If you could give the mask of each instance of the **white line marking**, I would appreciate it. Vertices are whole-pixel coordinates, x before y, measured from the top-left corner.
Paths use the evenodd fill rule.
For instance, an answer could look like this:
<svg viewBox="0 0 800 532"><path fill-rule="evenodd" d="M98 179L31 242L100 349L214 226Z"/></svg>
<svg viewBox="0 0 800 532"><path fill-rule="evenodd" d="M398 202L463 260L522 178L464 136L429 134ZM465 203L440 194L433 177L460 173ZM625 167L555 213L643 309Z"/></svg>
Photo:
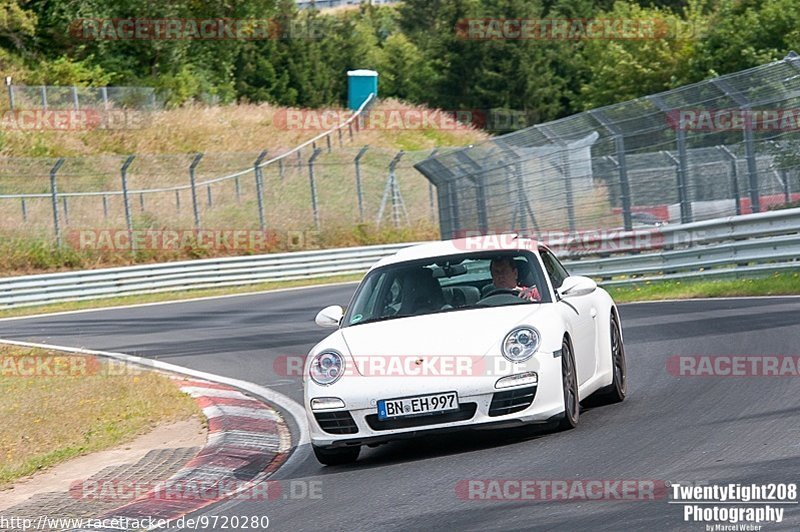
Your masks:
<svg viewBox="0 0 800 532"><path fill-rule="evenodd" d="M180 390L195 398L204 397L208 397L225 398L246 400L249 397L237 390L224 390L208 388L203 388L192 386L181 386Z"/></svg>
<svg viewBox="0 0 800 532"><path fill-rule="evenodd" d="M701 301L705 302L712 301L744 300L759 299L768 299L772 300L779 299L795 299L800 298L800 295L775 295L771 296L742 296L720 297L693 298L675 299L668 299L644 301L626 302L617 303L618 306L629 305L651 304L680 302Z"/></svg>
<svg viewBox="0 0 800 532"><path fill-rule="evenodd" d="M250 418L263 420L264 419L268 420L279 421L277 414L265 408L253 408L225 405L214 405L203 409L203 412L207 419L223 416L233 416Z"/></svg>
<svg viewBox="0 0 800 532"><path fill-rule="evenodd" d="M0 338L0 343L19 346L58 350L73 353L100 356L124 361L148 367L206 380L242 389L277 405L292 416L298 429L297 448L310 442L305 410L299 403L284 395L267 388L249 382L216 375L179 366L169 363L121 353L92 350L80 348L28 342L4 339Z"/></svg>

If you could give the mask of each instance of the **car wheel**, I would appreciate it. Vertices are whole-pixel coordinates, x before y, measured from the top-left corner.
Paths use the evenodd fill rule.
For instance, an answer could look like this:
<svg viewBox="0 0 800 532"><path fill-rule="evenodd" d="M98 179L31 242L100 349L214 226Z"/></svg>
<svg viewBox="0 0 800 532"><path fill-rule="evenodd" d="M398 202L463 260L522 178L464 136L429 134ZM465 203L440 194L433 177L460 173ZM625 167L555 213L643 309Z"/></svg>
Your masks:
<svg viewBox="0 0 800 532"><path fill-rule="evenodd" d="M580 413L580 406L574 356L569 340L565 337L562 343L562 384L564 400L564 413L559 423L559 429L564 430L574 429L578 424Z"/></svg>
<svg viewBox="0 0 800 532"><path fill-rule="evenodd" d="M611 404L620 402L625 399L627 390L627 373L625 353L621 332L618 320L612 312L610 323L610 335L611 357L613 376L612 384L601 390L598 394L598 398L605 404Z"/></svg>
<svg viewBox="0 0 800 532"><path fill-rule="evenodd" d="M348 464L356 461L360 453L360 446L351 446L339 448L325 448L311 444L316 458L321 464L331 466Z"/></svg>

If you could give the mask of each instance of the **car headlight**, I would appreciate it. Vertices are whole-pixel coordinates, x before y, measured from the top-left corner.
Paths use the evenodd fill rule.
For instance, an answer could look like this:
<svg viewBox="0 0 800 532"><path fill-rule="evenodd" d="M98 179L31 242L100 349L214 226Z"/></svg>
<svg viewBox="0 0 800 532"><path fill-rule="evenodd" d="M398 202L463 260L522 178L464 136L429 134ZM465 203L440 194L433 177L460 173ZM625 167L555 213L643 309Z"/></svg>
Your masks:
<svg viewBox="0 0 800 532"><path fill-rule="evenodd" d="M345 365L344 357L339 352L331 350L326 350L316 355L312 361L309 372L312 380L318 384L323 385L330 385L337 381L344 373Z"/></svg>
<svg viewBox="0 0 800 532"><path fill-rule="evenodd" d="M532 357L539 347L541 338L539 331L532 327L518 327L509 332L504 339L502 347L502 353L505 358L512 362L521 362L527 360Z"/></svg>

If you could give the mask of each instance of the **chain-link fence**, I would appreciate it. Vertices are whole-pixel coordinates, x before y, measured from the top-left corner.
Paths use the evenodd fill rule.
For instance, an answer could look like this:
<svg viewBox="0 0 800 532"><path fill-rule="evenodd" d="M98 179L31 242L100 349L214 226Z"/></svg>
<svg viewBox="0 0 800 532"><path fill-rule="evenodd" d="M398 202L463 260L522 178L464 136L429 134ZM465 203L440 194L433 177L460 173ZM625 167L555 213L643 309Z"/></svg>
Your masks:
<svg viewBox="0 0 800 532"><path fill-rule="evenodd" d="M432 187L413 165L433 154L431 150L408 152L356 145L365 110L370 108L375 98L371 97L349 119L295 148L260 152L136 155L69 158L7 158L0 160L0 232L6 236L51 234L61 244L67 231L72 235L87 230L205 230L215 231L238 230L271 231L281 233L332 230L350 230L358 224L380 227L404 228L415 225L435 227L437 209Z"/></svg>
<svg viewBox="0 0 800 532"><path fill-rule="evenodd" d="M772 205L800 200L800 137L800 57L793 53L780 61L658 94L544 123L465 148L447 150L415 166L436 186L440 212L440 228L443 239L467 231L528 231L632 228L640 224L685 223L728 215L763 211Z"/></svg>
<svg viewBox="0 0 800 532"><path fill-rule="evenodd" d="M140 111L155 111L163 108L163 102L157 96L155 89L151 87L88 87L66 86L39 86L7 85L8 108L12 110L46 109L57 110L72 109L76 110L87 109L108 110L115 109L130 109Z"/></svg>
<svg viewBox="0 0 800 532"><path fill-rule="evenodd" d="M432 185L412 166L432 154L431 150L407 152L370 147L336 146L328 150L324 144L320 147L308 146L280 159L278 153L213 153L190 155L151 155L68 158L8 158L0 166L0 200L3 214L0 229L5 236L18 233L61 236L69 230L104 229L183 229L301 231L350 229L360 222L375 227L404 227L420 224L436 227L437 211Z"/></svg>

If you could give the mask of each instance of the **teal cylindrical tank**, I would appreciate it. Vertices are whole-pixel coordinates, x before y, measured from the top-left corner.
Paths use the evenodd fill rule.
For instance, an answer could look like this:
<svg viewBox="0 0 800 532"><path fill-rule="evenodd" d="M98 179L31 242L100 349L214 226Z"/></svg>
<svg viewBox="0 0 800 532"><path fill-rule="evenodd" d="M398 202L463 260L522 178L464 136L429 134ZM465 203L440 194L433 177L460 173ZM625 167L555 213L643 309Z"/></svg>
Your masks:
<svg viewBox="0 0 800 532"><path fill-rule="evenodd" d="M354 111L358 110L371 93L378 97L378 72L371 70L360 70L347 71L348 79L348 108Z"/></svg>

